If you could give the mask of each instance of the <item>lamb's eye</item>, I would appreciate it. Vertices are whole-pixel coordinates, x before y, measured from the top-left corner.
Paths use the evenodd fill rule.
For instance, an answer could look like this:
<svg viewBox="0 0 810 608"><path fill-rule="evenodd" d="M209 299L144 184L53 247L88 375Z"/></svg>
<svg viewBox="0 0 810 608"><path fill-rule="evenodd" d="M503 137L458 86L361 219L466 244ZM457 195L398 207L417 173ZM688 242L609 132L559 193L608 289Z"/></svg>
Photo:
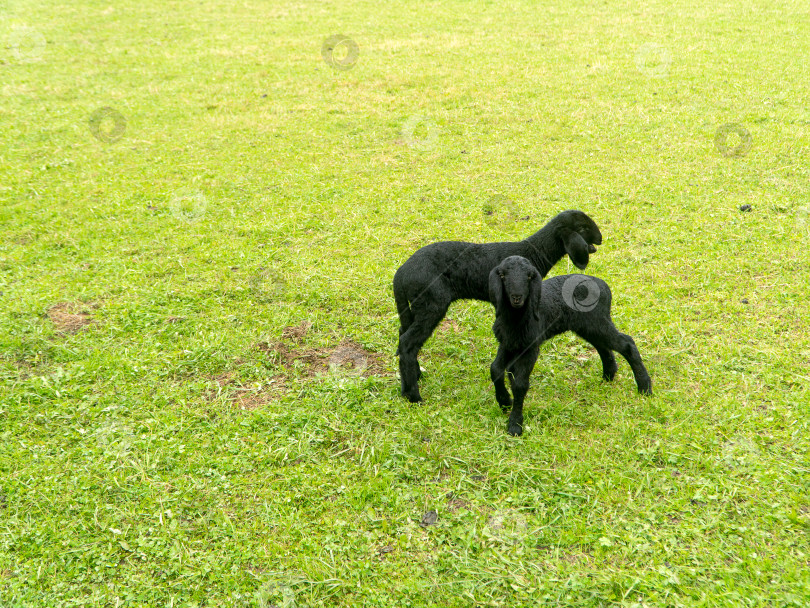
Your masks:
<svg viewBox="0 0 810 608"><path fill-rule="evenodd" d="M503 279L505 278L505 275L503 273L499 273L500 278Z"/></svg>
<svg viewBox="0 0 810 608"><path fill-rule="evenodd" d="M531 274L529 274L528 276L527 274L527 279L530 280L533 278Z"/></svg>

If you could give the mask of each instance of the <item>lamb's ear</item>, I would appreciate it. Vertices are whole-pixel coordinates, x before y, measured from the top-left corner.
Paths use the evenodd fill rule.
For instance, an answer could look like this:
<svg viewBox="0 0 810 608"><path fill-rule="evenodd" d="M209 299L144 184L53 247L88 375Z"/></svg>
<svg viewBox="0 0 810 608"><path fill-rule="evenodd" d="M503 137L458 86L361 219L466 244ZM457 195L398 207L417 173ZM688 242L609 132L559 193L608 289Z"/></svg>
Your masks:
<svg viewBox="0 0 810 608"><path fill-rule="evenodd" d="M532 307L532 311L535 319L539 320L541 318L542 308L541 302L542 290L542 277L539 272L535 268L531 281L530 288L529 303Z"/></svg>
<svg viewBox="0 0 810 608"><path fill-rule="evenodd" d="M489 273L489 295L490 301L495 307L496 313L501 310L503 295L502 296L503 288L503 284L498 272L498 268L496 267Z"/></svg>
<svg viewBox="0 0 810 608"><path fill-rule="evenodd" d="M563 237L564 246L572 262L582 271L587 267L589 259L589 246L580 234L576 231L572 231Z"/></svg>

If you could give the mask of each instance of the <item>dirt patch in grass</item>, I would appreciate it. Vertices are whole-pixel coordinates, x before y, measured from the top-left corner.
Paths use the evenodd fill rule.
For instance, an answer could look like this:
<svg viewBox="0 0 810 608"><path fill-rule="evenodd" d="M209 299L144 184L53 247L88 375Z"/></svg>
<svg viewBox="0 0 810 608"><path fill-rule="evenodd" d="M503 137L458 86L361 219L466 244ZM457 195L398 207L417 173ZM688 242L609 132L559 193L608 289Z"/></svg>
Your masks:
<svg viewBox="0 0 810 608"><path fill-rule="evenodd" d="M207 378L217 386L209 390L206 396L210 402L222 394L238 408L244 410L255 410L279 399L289 390L289 378L294 370L306 378L317 378L332 373L368 377L374 375L391 375L381 356L350 340L345 340L333 348L316 348L305 346L303 342L312 324L306 320L299 325L283 328L281 341L263 341L256 344L255 348L270 356L274 364L282 369L270 379L262 381L260 386L244 386L239 383L234 371L227 371Z"/></svg>
<svg viewBox="0 0 810 608"><path fill-rule="evenodd" d="M458 321L451 319L445 318L440 324L438 329L441 334L445 334L450 332L455 333L460 333L462 330L462 326Z"/></svg>
<svg viewBox="0 0 810 608"><path fill-rule="evenodd" d="M282 338L288 340L298 343L303 340L312 326L311 322L304 320L297 326L291 326L285 327L282 331Z"/></svg>
<svg viewBox="0 0 810 608"><path fill-rule="evenodd" d="M19 379L24 380L30 377L34 372L37 366L25 360L19 359L12 362L13 369L15 369Z"/></svg>
<svg viewBox="0 0 810 608"><path fill-rule="evenodd" d="M384 560L387 554L394 552L396 548L392 545L386 545L377 548L376 552L379 559Z"/></svg>
<svg viewBox="0 0 810 608"><path fill-rule="evenodd" d="M220 388L227 386L233 383L235 376L235 372L231 371L227 371L212 377L210 379L218 384Z"/></svg>
<svg viewBox="0 0 810 608"><path fill-rule="evenodd" d="M276 401L288 391L284 377L276 377L268 382L263 384L261 389L238 389L231 399L232 403L239 409L249 411L258 409L272 402Z"/></svg>
<svg viewBox="0 0 810 608"><path fill-rule="evenodd" d="M287 389L285 378L279 375L263 382L260 387L243 386L237 381L235 372L229 371L208 378L217 385L216 389L210 389L207 394L207 400L212 401L225 391L225 398L239 409L251 411L257 409L277 400L286 393Z"/></svg>
<svg viewBox="0 0 810 608"><path fill-rule="evenodd" d="M90 310L90 306L79 302L63 302L52 305L46 312L46 315L59 333L68 334L75 334L93 322Z"/></svg>
<svg viewBox="0 0 810 608"><path fill-rule="evenodd" d="M463 499L455 497L448 497L447 507L450 512L455 512L462 509L469 511L475 510L471 503Z"/></svg>
<svg viewBox="0 0 810 608"><path fill-rule="evenodd" d="M10 239L12 243L19 245L25 245L29 244L37 239L39 236L30 231L26 231L26 232L16 235Z"/></svg>
<svg viewBox="0 0 810 608"><path fill-rule="evenodd" d="M256 347L261 351L270 354L277 364L289 371L298 365L306 377L314 377L332 372L339 372L366 377L376 375L390 375L382 357L377 353L370 351L353 341L346 339L333 348L315 348L304 346L302 343L312 324L306 321L297 326L283 328L281 342L259 342Z"/></svg>
<svg viewBox="0 0 810 608"><path fill-rule="evenodd" d="M386 375L387 371L383 363L382 357L376 353L367 350L358 344L349 340L343 342L330 353L324 371L331 371L342 370L365 376L380 375Z"/></svg>
<svg viewBox="0 0 810 608"><path fill-rule="evenodd" d="M297 364L305 368L307 376L315 375L314 369L318 366L321 360L326 356L317 349L302 347L291 347L283 342L259 342L256 347L261 351L270 355L274 363L290 371Z"/></svg>

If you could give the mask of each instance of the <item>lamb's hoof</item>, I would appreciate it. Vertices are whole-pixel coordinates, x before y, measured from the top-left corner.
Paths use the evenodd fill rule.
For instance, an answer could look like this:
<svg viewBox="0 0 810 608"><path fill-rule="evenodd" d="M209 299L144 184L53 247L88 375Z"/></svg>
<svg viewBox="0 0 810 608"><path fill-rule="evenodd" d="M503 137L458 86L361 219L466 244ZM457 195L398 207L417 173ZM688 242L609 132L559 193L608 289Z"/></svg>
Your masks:
<svg viewBox="0 0 810 608"><path fill-rule="evenodd" d="M603 373L603 379L607 382L612 382L614 379L616 371L611 374L607 373Z"/></svg>
<svg viewBox="0 0 810 608"><path fill-rule="evenodd" d="M523 432L523 429L521 424L514 423L510 423L508 427L508 434L512 436L521 436Z"/></svg>
<svg viewBox="0 0 810 608"><path fill-rule="evenodd" d="M647 396L651 396L653 395L651 379L647 378L646 381L642 381L642 382L638 384L638 392L643 395Z"/></svg>
<svg viewBox="0 0 810 608"><path fill-rule="evenodd" d="M423 401L423 400L421 396L418 392L414 394L409 394L403 393L403 395L402 396L412 403L419 403Z"/></svg>

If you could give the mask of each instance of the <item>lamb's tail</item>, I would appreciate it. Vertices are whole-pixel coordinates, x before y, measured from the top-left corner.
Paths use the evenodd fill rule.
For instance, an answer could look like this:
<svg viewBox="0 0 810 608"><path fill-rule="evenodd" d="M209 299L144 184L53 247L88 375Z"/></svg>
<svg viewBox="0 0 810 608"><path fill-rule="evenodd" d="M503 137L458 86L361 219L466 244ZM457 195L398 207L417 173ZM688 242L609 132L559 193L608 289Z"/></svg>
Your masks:
<svg viewBox="0 0 810 608"><path fill-rule="evenodd" d="M400 323L399 335L401 336L410 326L414 319L409 303L404 286L402 283L402 278L399 272L394 275L393 284L394 296ZM400 355L400 349L398 344L396 355Z"/></svg>

